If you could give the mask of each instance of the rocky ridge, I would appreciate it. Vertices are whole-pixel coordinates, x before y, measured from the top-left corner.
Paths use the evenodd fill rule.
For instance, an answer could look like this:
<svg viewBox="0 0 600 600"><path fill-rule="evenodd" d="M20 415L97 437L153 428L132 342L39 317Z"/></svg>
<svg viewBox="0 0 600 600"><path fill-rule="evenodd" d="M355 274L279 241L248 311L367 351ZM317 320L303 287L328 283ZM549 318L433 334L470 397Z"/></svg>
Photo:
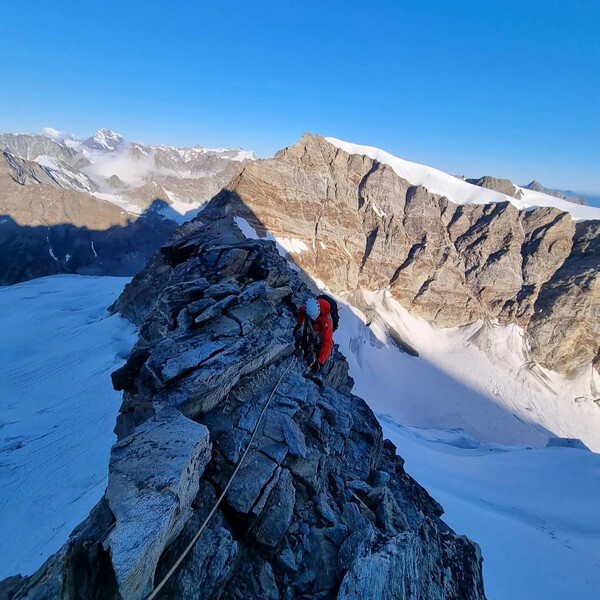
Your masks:
<svg viewBox="0 0 600 600"><path fill-rule="evenodd" d="M567 374L597 362L600 333L600 283L597 276L600 268L600 221L573 221L569 214L549 207L520 211L509 202L460 205L398 176L391 167L363 155L347 153L321 137L305 134L299 142L277 153L274 158L249 164L212 200L209 209L243 217L263 236L267 230L277 237L297 239L301 251L293 254L294 261L314 279L320 280L336 293L352 293L361 289L389 289L393 297L412 312L440 327L462 326L480 319L494 319L502 324L515 323L525 330L532 358L544 367Z"/></svg>
<svg viewBox="0 0 600 600"><path fill-rule="evenodd" d="M282 379L260 426L257 439L222 504L194 548L161 593L160 598L323 599L484 598L480 552L474 543L453 533L440 519L442 508L405 471L392 443L383 439L380 426L366 404L352 393L347 364L336 349L326 368L322 387L301 376L302 366L292 360L294 312L309 291L271 242L247 239L230 218L204 216L183 226L126 288L113 307L139 326L139 339L125 366L113 375L114 386L125 391L116 429L119 440L112 449L107 493L88 518L72 535L68 543L32 577L7 579L0 589L12 599L145 598L191 539L232 472L278 379Z"/></svg>
<svg viewBox="0 0 600 600"><path fill-rule="evenodd" d="M518 199L522 198L522 193L510 180L497 178L490 176L485 176L478 179L465 179L466 182L481 187L494 190L511 197Z"/></svg>
<svg viewBox="0 0 600 600"><path fill-rule="evenodd" d="M563 199L576 204L584 205L588 205L587 201L584 197L578 196L570 196L561 191L555 190L551 190L546 188L539 182L535 180L524 186L524 188L538 192L544 193L558 198Z"/></svg>

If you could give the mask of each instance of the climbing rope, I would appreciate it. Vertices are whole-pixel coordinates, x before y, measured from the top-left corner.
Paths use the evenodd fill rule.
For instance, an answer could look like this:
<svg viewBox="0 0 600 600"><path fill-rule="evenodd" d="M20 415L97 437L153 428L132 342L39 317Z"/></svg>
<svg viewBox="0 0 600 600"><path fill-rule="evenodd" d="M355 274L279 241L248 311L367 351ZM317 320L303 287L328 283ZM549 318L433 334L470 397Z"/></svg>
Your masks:
<svg viewBox="0 0 600 600"><path fill-rule="evenodd" d="M153 600L180 565L191 550L199 538L222 501L239 470L252 445L264 415L269 406L272 399L285 375L286 375L297 358L293 357L287 367L280 377L263 408L249 441L231 476L216 502L193 538L178 559L160 582L146 600Z"/></svg>

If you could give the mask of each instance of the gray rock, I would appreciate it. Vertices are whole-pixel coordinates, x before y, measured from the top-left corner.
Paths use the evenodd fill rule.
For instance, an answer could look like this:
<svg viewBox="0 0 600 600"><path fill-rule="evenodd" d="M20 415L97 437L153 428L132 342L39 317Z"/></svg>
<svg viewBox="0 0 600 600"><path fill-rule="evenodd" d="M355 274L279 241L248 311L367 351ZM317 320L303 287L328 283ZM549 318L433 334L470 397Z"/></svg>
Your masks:
<svg viewBox="0 0 600 600"><path fill-rule="evenodd" d="M231 306L237 301L237 297L234 295L230 295L211 305L196 316L195 321L196 324L202 324L220 315L225 310Z"/></svg>
<svg viewBox="0 0 600 600"><path fill-rule="evenodd" d="M339 523L331 527L325 529L325 535L333 542L336 547L340 548L345 540L348 536L348 530L345 525Z"/></svg>
<svg viewBox="0 0 600 600"><path fill-rule="evenodd" d="M402 600L408 597L422 597L420 590L427 590L427 599L459 598L467 600L479 600L485 597L481 580L475 575L481 556L464 544L464 538L449 539L443 534L437 534L426 524L420 531L397 535L379 551L354 561L342 582L336 600L379 599ZM450 553L469 553L471 558L460 579L447 578L443 569L438 568Z"/></svg>
<svg viewBox="0 0 600 600"><path fill-rule="evenodd" d="M343 505L342 521L351 533L367 528L369 526L369 522L361 513L357 505L351 501Z"/></svg>
<svg viewBox="0 0 600 600"><path fill-rule="evenodd" d="M303 483L316 492L320 489L319 472L319 467L321 459L321 454L317 450L309 449L306 458L300 457L292 457L288 459L289 467L293 474L299 478Z"/></svg>
<svg viewBox="0 0 600 600"><path fill-rule="evenodd" d="M327 521L332 525L335 525L339 523L340 516L334 511L327 498L324 494L318 494L316 501L316 508L318 513Z"/></svg>
<svg viewBox="0 0 600 600"><path fill-rule="evenodd" d="M521 196L520 192L514 184L509 179L501 179L489 176L485 176L478 179L466 179L466 182L485 188L494 190L514 198L520 198Z"/></svg>
<svg viewBox="0 0 600 600"><path fill-rule="evenodd" d="M307 454L306 440L299 426L289 416L284 415L281 421L281 423L286 444L288 445L290 454L304 458L306 458Z"/></svg>
<svg viewBox="0 0 600 600"><path fill-rule="evenodd" d="M259 573L259 579L262 590L261 591L261 597L267 600L278 600L280 596L271 565L269 563L265 562L262 566Z"/></svg>
<svg viewBox="0 0 600 600"><path fill-rule="evenodd" d="M255 452L249 454L233 482L225 498L229 507L240 513L248 513L258 499L263 489L272 477L278 465L260 452Z"/></svg>
<svg viewBox="0 0 600 600"><path fill-rule="evenodd" d="M115 527L107 540L121 596L133 599L145 597L150 593L155 570L162 551L178 536L190 515L190 506L198 490L199 477L210 458L211 447L207 428L186 418L177 410L164 408L138 428L135 434L117 443L112 449L107 494L109 505L116 519Z"/></svg>
<svg viewBox="0 0 600 600"><path fill-rule="evenodd" d="M260 446L260 450L279 464L283 462L288 453L288 446L283 443L268 443L268 444Z"/></svg>
<svg viewBox="0 0 600 600"><path fill-rule="evenodd" d="M239 337L242 333L239 323L232 319L224 315L220 316L211 324L212 336L214 340L224 337Z"/></svg>
<svg viewBox="0 0 600 600"><path fill-rule="evenodd" d="M338 565L340 569L345 570L349 568L360 558L368 554L368 550L375 541L376 537L376 531L372 526L368 525L367 526L351 534L341 545L338 557Z"/></svg>
<svg viewBox="0 0 600 600"><path fill-rule="evenodd" d="M374 487L379 487L386 486L390 480L390 474L384 471L377 470L372 473L372 482Z"/></svg>
<svg viewBox="0 0 600 600"><path fill-rule="evenodd" d="M244 430L236 428L224 433L215 439L219 449L230 462L237 464L237 463L246 444L249 440L249 434Z"/></svg>
<svg viewBox="0 0 600 600"><path fill-rule="evenodd" d="M213 298L202 298L187 305L187 311L192 315L196 316L203 312L204 310L213 305L216 304L216 300Z"/></svg>
<svg viewBox="0 0 600 600"><path fill-rule="evenodd" d="M157 387L197 367L220 351L227 347L229 343L225 340L210 341L203 337L199 337L179 341L173 338L167 338L155 348L143 369L148 371L159 383Z"/></svg>
<svg viewBox="0 0 600 600"><path fill-rule="evenodd" d="M298 571L298 567L296 563L296 558L294 554L290 548L286 548L278 555L278 562L281 568L286 571L294 573Z"/></svg>
<svg viewBox="0 0 600 600"><path fill-rule="evenodd" d="M316 528L312 528L310 535L311 552L308 557L308 566L310 570L317 574L313 586L314 592L321 592L336 587L337 579L338 550L328 538L324 530Z"/></svg>
<svg viewBox="0 0 600 600"><path fill-rule="evenodd" d="M258 542L270 547L275 547L279 544L289 527L293 516L296 498L296 493L294 483L290 473L287 469L282 469L278 482L270 496L264 509L263 514L257 525L254 535Z"/></svg>
<svg viewBox="0 0 600 600"><path fill-rule="evenodd" d="M204 293L205 298L211 298L217 301L221 300L231 295L238 295L240 292L240 288L238 283L232 282L223 282L214 285L208 288Z"/></svg>
<svg viewBox="0 0 600 600"><path fill-rule="evenodd" d="M352 490L356 492L360 492L365 494L369 494L372 490L372 487L365 482L360 480L353 480L346 483L347 487Z"/></svg>
<svg viewBox="0 0 600 600"><path fill-rule="evenodd" d="M177 598L183 600L195 600L199 598L207 598L217 594L226 581L238 555L238 544L233 538L229 530L224 527L221 515L217 512L211 520L183 563L169 579L159 598ZM183 530L174 543L170 545L163 556L155 578L160 581L180 556L200 527L206 515L217 499L214 491L207 493L206 484L193 505L202 507L196 509Z"/></svg>

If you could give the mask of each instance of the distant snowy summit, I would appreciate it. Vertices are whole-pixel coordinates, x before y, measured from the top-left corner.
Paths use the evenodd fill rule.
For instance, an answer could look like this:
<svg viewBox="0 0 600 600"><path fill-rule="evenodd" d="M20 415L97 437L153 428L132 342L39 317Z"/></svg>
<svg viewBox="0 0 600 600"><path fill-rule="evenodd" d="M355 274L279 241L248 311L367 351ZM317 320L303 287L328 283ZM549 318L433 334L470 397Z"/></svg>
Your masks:
<svg viewBox="0 0 600 600"><path fill-rule="evenodd" d="M78 144L80 141L79 137L73 134L62 132L53 128L49 127L45 127L40 130L39 134L43 136L47 137L59 143L69 145Z"/></svg>
<svg viewBox="0 0 600 600"><path fill-rule="evenodd" d="M117 150L127 143L126 142L125 138L119 134L107 129L99 129L94 135L83 141L81 145L93 150L97 150L113 152Z"/></svg>

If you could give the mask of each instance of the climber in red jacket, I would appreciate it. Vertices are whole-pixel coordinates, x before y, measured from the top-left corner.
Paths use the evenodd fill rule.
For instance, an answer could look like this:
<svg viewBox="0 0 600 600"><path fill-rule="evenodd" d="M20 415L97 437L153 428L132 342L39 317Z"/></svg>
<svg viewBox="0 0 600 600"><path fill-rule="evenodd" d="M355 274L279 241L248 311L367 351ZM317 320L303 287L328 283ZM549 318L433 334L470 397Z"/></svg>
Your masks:
<svg viewBox="0 0 600 600"><path fill-rule="evenodd" d="M331 315L331 305L327 300L320 298L316 299L310 298L300 308L296 325L294 329L297 351L302 354L307 361L309 370L313 373L318 373L329 357L333 346L333 325Z"/></svg>

